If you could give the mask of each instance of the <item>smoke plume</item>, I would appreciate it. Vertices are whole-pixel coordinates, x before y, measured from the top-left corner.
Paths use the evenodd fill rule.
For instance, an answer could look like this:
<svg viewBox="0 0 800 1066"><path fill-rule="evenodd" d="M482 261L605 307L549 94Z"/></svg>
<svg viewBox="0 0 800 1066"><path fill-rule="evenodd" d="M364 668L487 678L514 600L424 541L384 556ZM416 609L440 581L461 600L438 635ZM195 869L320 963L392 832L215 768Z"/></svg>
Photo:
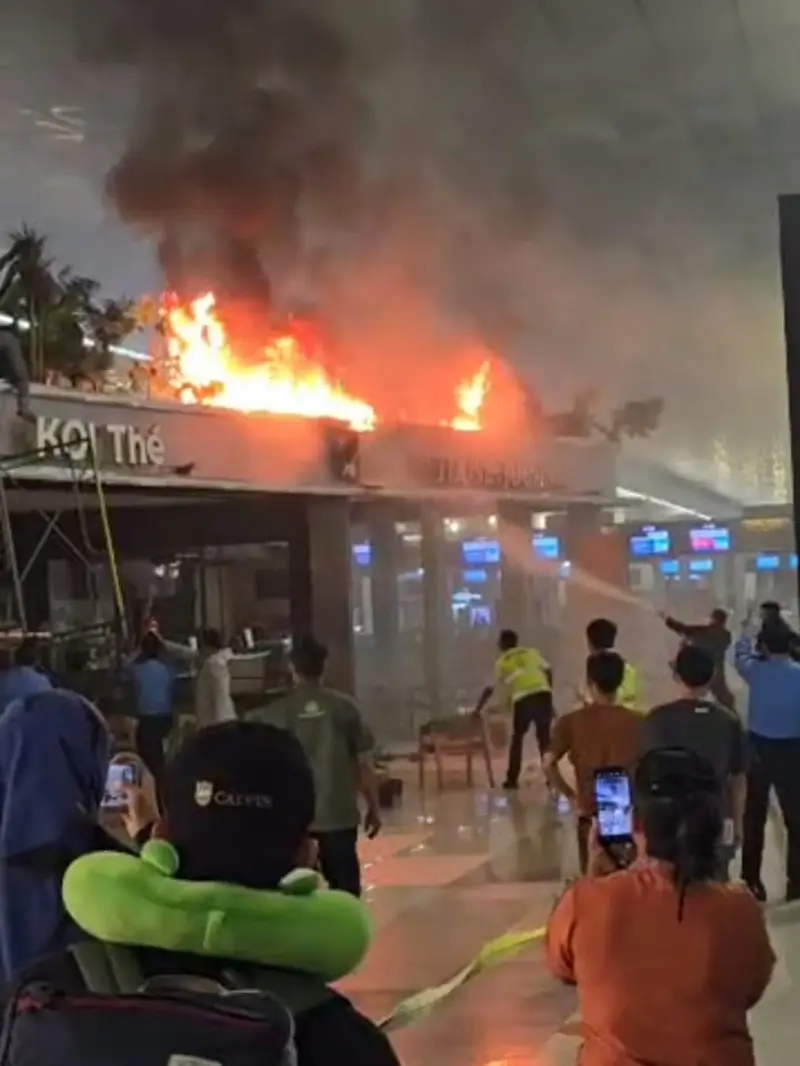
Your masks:
<svg viewBox="0 0 800 1066"><path fill-rule="evenodd" d="M322 10L287 0L231 0L203 5L190 0L92 0L78 5L78 30L82 58L93 63L128 67L133 74L136 96L134 123L124 152L106 178L107 195L122 220L155 241L168 284L179 289L210 283L225 292L257 298L270 296L270 274L292 272L302 254L302 213L345 214L357 177L355 151L363 118L349 55L342 33Z"/></svg>

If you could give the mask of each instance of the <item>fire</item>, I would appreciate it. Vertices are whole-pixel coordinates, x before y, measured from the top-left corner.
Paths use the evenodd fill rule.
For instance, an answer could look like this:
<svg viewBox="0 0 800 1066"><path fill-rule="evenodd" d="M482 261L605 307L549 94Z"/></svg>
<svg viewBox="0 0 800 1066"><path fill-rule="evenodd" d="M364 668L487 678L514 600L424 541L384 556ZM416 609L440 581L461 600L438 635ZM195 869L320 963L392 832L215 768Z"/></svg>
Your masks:
<svg viewBox="0 0 800 1066"><path fill-rule="evenodd" d="M238 360L231 349L224 324L216 313L216 298L209 292L186 305L166 309L165 335L172 379L183 402L200 402L247 412L264 412L341 420L360 430L373 429L377 415L370 404L350 394L338 383L332 380L323 368L309 359L298 336L288 332L273 337L263 347L263 362L248 364Z"/></svg>
<svg viewBox="0 0 800 1066"><path fill-rule="evenodd" d="M213 293L207 293L184 305L172 299L162 307L162 330L166 343L168 381L183 403L198 403L250 412L261 412L340 420L359 431L372 431L378 420L377 411L368 401L352 394L333 378L315 357L301 330L291 328L269 338L263 346L261 360L254 362L241 360L233 350L224 321L219 314ZM457 430L474 431L481 428L481 410L490 385L490 363L487 359L473 376L457 385L455 391L456 417L448 425Z"/></svg>
<svg viewBox="0 0 800 1066"><path fill-rule="evenodd" d="M476 431L481 429L481 416L483 407L490 385L490 363L487 359L472 377L460 383L456 388L456 402L459 413L451 423L452 428L463 431Z"/></svg>

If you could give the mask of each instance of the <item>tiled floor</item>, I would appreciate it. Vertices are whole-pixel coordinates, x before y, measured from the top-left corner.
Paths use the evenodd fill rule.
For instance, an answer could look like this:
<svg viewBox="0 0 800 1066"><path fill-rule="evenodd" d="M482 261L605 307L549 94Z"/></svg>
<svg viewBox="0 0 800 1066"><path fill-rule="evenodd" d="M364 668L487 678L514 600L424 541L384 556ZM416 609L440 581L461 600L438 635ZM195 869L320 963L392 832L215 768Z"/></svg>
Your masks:
<svg viewBox="0 0 800 1066"><path fill-rule="evenodd" d="M363 966L343 983L343 988L371 1017L384 1017L402 998L448 979L471 960L485 941L514 929L532 929L543 925L563 878L574 872L573 834L560 821L536 777L515 797L479 787L469 792L456 774L441 795L432 786L426 796L419 797L412 772L408 772L403 806L389 817L383 835L363 845L365 881L377 928L375 944ZM394 1033L393 1040L404 1066L542 1066L573 1066L579 1042L575 994L551 980L542 967L540 946L535 943L521 954L465 984L427 1017ZM766 999L753 1016L760 1065L781 1066L790 1060L791 1039L800 1037L800 1026L794 1024L796 992L800 978L800 905L772 908L770 919L780 962ZM772 823L765 877L776 895L780 889L779 861L784 839L778 818Z"/></svg>

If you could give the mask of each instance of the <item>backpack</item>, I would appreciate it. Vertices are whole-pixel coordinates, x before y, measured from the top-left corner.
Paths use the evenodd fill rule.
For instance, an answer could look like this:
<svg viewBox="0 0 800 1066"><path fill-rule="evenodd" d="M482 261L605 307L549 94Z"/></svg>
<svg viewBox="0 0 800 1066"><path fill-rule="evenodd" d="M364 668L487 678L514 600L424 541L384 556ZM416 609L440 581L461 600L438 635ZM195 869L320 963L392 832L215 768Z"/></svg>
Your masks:
<svg viewBox="0 0 800 1066"><path fill-rule="evenodd" d="M69 949L83 977L85 992L70 994L43 983L27 983L16 990L6 1008L0 1052L0 1066L296 1066L295 1019L336 995L314 977L282 971L259 971L248 978L232 970L223 970L219 980L187 975L164 975L146 979L133 950L88 940Z"/></svg>

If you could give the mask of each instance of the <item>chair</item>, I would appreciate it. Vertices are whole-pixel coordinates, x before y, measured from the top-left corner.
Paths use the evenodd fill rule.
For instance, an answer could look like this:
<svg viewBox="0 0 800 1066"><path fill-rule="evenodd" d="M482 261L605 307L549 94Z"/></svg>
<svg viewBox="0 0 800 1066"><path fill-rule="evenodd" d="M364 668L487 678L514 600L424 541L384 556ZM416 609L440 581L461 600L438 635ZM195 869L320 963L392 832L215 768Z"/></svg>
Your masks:
<svg viewBox="0 0 800 1066"><path fill-rule="evenodd" d="M465 759L466 783L470 789L474 785L473 762L475 755L481 756L484 762L489 786L494 789L495 784L487 724L483 716L469 714L431 720L419 729L418 763L419 785L421 792L425 787L425 760L427 755L433 755L438 790L442 791L444 787L444 755L463 755Z"/></svg>

